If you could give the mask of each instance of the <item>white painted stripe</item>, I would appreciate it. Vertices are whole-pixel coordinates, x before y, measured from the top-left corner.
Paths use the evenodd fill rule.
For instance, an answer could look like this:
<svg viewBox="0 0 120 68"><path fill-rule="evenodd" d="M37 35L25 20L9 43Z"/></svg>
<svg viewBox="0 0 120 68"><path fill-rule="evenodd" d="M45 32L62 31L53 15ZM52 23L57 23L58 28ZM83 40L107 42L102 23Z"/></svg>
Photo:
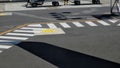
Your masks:
<svg viewBox="0 0 120 68"><path fill-rule="evenodd" d="M0 45L0 49L8 49L12 47L13 46L5 45Z"/></svg>
<svg viewBox="0 0 120 68"><path fill-rule="evenodd" d="M1 17L3 15L12 15L12 13L7 13L9 12L5 13L0 13Z"/></svg>
<svg viewBox="0 0 120 68"><path fill-rule="evenodd" d="M12 42L14 41L6 40L0 40L0 42Z"/></svg>
<svg viewBox="0 0 120 68"><path fill-rule="evenodd" d="M42 27L42 25L40 24L31 24L27 26L31 27Z"/></svg>
<svg viewBox="0 0 120 68"><path fill-rule="evenodd" d="M50 27L48 28L57 28L57 26L56 25L52 23L51 23L46 24Z"/></svg>
<svg viewBox="0 0 120 68"><path fill-rule="evenodd" d="M15 30L12 32L19 32L30 33L34 33L33 29L32 31L30 30Z"/></svg>
<svg viewBox="0 0 120 68"><path fill-rule="evenodd" d="M120 23L117 25L120 26Z"/></svg>
<svg viewBox="0 0 120 68"><path fill-rule="evenodd" d="M65 28L71 28L71 26L70 26L66 23L61 23L59 24Z"/></svg>
<svg viewBox="0 0 120 68"><path fill-rule="evenodd" d="M99 26L97 25L91 21L87 21L84 23L86 23L91 26Z"/></svg>
<svg viewBox="0 0 120 68"><path fill-rule="evenodd" d="M7 12L9 13L5 13L8 15L13 15L13 13Z"/></svg>
<svg viewBox="0 0 120 68"><path fill-rule="evenodd" d="M107 21L113 22L111 23L115 23L119 20L115 19L110 19Z"/></svg>
<svg viewBox="0 0 120 68"><path fill-rule="evenodd" d="M5 35L10 35L21 36L34 36L34 34L29 34L17 33L8 33Z"/></svg>
<svg viewBox="0 0 120 68"><path fill-rule="evenodd" d="M17 31L21 31L25 32L25 31L29 32L33 32L33 30L37 30L46 29L46 28L35 28L31 27L33 28L29 27L24 27L20 28L22 30L15 30ZM30 30L31 28L32 30ZM49 28L47 28L47 29L48 29Z"/></svg>
<svg viewBox="0 0 120 68"><path fill-rule="evenodd" d="M27 40L29 38L23 37L18 37L6 36L0 36L1 39L11 39L22 40Z"/></svg>
<svg viewBox="0 0 120 68"><path fill-rule="evenodd" d="M0 52L1 53L2 53L1 49Z"/></svg>
<svg viewBox="0 0 120 68"><path fill-rule="evenodd" d="M106 26L111 25L101 20L96 21L101 24Z"/></svg>
<svg viewBox="0 0 120 68"><path fill-rule="evenodd" d="M84 27L84 25L80 24L82 23L76 22L72 22L75 26L80 27Z"/></svg>

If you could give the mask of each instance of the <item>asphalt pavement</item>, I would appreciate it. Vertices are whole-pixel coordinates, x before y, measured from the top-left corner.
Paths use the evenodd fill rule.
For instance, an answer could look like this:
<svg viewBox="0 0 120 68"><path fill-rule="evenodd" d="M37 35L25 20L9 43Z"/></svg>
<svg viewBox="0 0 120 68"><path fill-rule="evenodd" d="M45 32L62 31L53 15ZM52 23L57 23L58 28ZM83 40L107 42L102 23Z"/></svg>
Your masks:
<svg viewBox="0 0 120 68"><path fill-rule="evenodd" d="M120 52L119 42L120 38L119 36L120 30L119 31L120 25L119 16L115 16L111 15L110 16L109 7L94 7L90 8L89 7L85 8L74 8L60 9L40 10L15 11L10 15L5 15L0 17L1 22L0 27L0 32L1 30L0 37L0 68L52 68L81 68L86 68L90 67L95 68L105 68L103 67L112 68L119 68L120 66L120 56L119 52ZM60 30L57 29L59 28Z"/></svg>

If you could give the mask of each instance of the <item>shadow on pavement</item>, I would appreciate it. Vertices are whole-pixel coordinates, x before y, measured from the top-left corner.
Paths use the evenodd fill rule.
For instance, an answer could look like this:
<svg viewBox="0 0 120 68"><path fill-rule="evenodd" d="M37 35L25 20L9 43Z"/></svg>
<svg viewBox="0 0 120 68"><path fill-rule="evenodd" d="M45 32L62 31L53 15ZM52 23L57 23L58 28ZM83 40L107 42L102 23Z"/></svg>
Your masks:
<svg viewBox="0 0 120 68"><path fill-rule="evenodd" d="M91 15L94 17L98 19L113 19L113 17L118 18L119 20L120 16L120 14L119 16L116 12L116 14L105 14L95 15Z"/></svg>
<svg viewBox="0 0 120 68"><path fill-rule="evenodd" d="M18 45L18 46L26 50L39 57L57 66L61 68L120 68L120 64L119 64L105 60L91 56L87 55L77 52L63 48L52 45L47 43L39 42L22 42L16 45Z"/></svg>

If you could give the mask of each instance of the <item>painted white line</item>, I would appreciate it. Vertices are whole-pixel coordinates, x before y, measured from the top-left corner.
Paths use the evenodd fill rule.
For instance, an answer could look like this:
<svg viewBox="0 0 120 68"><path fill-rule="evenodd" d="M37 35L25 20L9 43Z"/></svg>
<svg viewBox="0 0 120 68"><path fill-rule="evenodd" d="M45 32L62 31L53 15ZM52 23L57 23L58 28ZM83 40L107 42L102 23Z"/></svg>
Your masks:
<svg viewBox="0 0 120 68"><path fill-rule="evenodd" d="M68 25L68 24L64 22L59 24L65 28L70 28L72 27Z"/></svg>
<svg viewBox="0 0 120 68"><path fill-rule="evenodd" d="M35 28L31 27L33 28L29 27L24 27L20 28L22 30L17 30L15 31L22 32L27 32L25 31L30 32L35 32L32 30L38 30L47 29L49 28Z"/></svg>
<svg viewBox="0 0 120 68"><path fill-rule="evenodd" d="M75 26L80 27L84 27L84 25L80 24L82 23L76 22L72 22Z"/></svg>
<svg viewBox="0 0 120 68"><path fill-rule="evenodd" d="M50 27L48 28L57 28L57 26L56 25L52 23L51 23L46 24Z"/></svg>
<svg viewBox="0 0 120 68"><path fill-rule="evenodd" d="M105 26L111 25L101 20L98 20L97 22Z"/></svg>
<svg viewBox="0 0 120 68"><path fill-rule="evenodd" d="M115 23L119 20L115 19L110 19L107 21L113 22L111 23Z"/></svg>
<svg viewBox="0 0 120 68"><path fill-rule="evenodd" d="M12 32L19 32L30 33L34 33L33 29L32 31L30 30L15 30Z"/></svg>
<svg viewBox="0 0 120 68"><path fill-rule="evenodd" d="M91 21L86 21L85 23L91 26L99 26L97 25Z"/></svg>
<svg viewBox="0 0 120 68"><path fill-rule="evenodd" d="M52 35L61 34L65 34L65 32L60 28L46 28L48 29L37 30L33 30L35 31L35 35Z"/></svg>
<svg viewBox="0 0 120 68"><path fill-rule="evenodd" d="M7 13L5 14L7 15L13 15L13 13L9 12Z"/></svg>
<svg viewBox="0 0 120 68"><path fill-rule="evenodd" d="M2 53L1 49L0 52L1 53Z"/></svg>
<svg viewBox="0 0 120 68"><path fill-rule="evenodd" d="M42 27L42 25L40 24L31 24L27 26L31 27Z"/></svg>
<svg viewBox="0 0 120 68"><path fill-rule="evenodd" d="M7 40L0 40L0 42L11 42L13 41Z"/></svg>
<svg viewBox="0 0 120 68"><path fill-rule="evenodd" d="M116 26L120 26L120 22L119 24Z"/></svg>
<svg viewBox="0 0 120 68"><path fill-rule="evenodd" d="M8 33L5 35L10 35L21 36L34 36L34 34L29 34L17 33Z"/></svg>
<svg viewBox="0 0 120 68"><path fill-rule="evenodd" d="M13 46L5 45L0 45L0 49L8 49L12 47Z"/></svg>
<svg viewBox="0 0 120 68"><path fill-rule="evenodd" d="M29 38L23 37L18 37L6 36L0 36L1 39L10 39L21 40L27 40Z"/></svg>
<svg viewBox="0 0 120 68"><path fill-rule="evenodd" d="M11 13L5 12L7 13L0 13L0 16L11 15L13 14Z"/></svg>

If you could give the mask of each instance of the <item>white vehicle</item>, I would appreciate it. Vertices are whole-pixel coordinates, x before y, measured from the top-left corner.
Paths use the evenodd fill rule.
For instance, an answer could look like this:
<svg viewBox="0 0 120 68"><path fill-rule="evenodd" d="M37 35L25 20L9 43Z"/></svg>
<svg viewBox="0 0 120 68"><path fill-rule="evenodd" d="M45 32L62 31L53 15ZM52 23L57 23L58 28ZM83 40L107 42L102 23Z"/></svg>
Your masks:
<svg viewBox="0 0 120 68"><path fill-rule="evenodd" d="M45 0L28 0L26 6L27 7L29 3L32 7L37 7L39 5L45 4L44 3ZM55 6L59 6L59 2L57 0L53 0L55 1L52 1L52 5Z"/></svg>

